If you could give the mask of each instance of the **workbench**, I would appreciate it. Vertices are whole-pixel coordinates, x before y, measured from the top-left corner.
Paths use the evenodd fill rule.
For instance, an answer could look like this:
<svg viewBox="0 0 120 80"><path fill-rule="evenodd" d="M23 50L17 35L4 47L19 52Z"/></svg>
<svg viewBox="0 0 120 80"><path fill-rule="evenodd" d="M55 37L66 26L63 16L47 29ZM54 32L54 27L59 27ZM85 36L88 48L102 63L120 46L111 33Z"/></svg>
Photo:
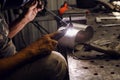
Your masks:
<svg viewBox="0 0 120 80"><path fill-rule="evenodd" d="M69 79L72 80L120 80L120 57L113 57L108 56L103 53L96 51L93 50L89 51L85 51L84 48L79 49L81 50L75 50L77 51L71 50L67 50L67 59L68 63ZM94 34L93 38L87 43L91 43L99 41L97 42L104 40L109 42L113 42L114 43L113 46L114 46L120 42L120 26L102 26L100 25L107 24L119 24L120 22L120 20L102 20L102 22L98 23L96 23L96 17L104 17L108 16L109 17L114 15L111 13L88 13L90 14L86 14L87 20L86 24L92 26L94 30ZM104 45L105 43L107 47L108 45L108 44L104 42ZM78 47L81 47L81 45L78 45ZM102 41L101 43L103 43Z"/></svg>

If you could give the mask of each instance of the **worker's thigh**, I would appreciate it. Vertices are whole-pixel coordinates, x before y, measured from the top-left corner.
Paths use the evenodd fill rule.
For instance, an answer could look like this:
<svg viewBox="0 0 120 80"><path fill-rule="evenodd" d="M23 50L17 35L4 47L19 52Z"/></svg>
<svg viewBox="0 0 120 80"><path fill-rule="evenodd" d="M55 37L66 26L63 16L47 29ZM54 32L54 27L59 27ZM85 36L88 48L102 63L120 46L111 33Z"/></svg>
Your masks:
<svg viewBox="0 0 120 80"><path fill-rule="evenodd" d="M26 65L13 73L12 75L7 78L7 80L64 80L62 79L66 76L67 68L67 64L65 59L60 53L53 51L51 54L43 58L40 58L40 59L36 61Z"/></svg>

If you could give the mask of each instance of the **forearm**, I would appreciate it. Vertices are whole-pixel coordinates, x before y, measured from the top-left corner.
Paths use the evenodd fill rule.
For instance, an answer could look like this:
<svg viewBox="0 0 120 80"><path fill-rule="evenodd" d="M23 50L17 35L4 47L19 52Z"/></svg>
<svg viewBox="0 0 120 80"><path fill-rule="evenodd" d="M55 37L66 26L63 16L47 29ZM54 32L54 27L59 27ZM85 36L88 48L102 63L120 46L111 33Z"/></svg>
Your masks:
<svg viewBox="0 0 120 80"><path fill-rule="evenodd" d="M29 52L31 51L27 50L27 48L23 50L17 53L13 56L1 59L0 60L0 76L5 74L11 70L17 67L18 66L19 66L24 62L28 60L32 57L34 56L30 53Z"/></svg>
<svg viewBox="0 0 120 80"><path fill-rule="evenodd" d="M20 18L16 20L11 24L9 25L10 27L10 31L8 36L9 38L13 38L16 34L22 30L29 21L25 18Z"/></svg>
<svg viewBox="0 0 120 80"><path fill-rule="evenodd" d="M0 59L0 76L5 74L6 72L15 68L18 66L19 66L24 63L25 63L32 58L37 56L40 55L47 55L51 53L51 51L55 49L57 44L57 41L52 39L51 38L58 33L52 33L54 34L50 34L42 37L33 43L31 44L27 47L22 50L14 55L15 56L12 56L5 58Z"/></svg>
<svg viewBox="0 0 120 80"><path fill-rule="evenodd" d="M39 48L40 49L36 49L39 47L37 47L35 47L36 43L34 43L30 45L24 49L17 53L13 56L8 57L6 58L0 59L0 76L5 74L11 70L15 69L15 68L20 66L24 64L22 63L25 63L29 60L36 56L38 56L38 51L40 55L42 53L42 49L41 51L42 47L40 47ZM34 46L35 48L33 48Z"/></svg>
<svg viewBox="0 0 120 80"><path fill-rule="evenodd" d="M34 19L38 12L42 10L42 7L41 9L37 8L38 3L36 0L35 3L31 4L31 5L27 11L28 12L24 11L26 12L22 12L24 13L20 15L19 18L20 19L18 19L11 25L10 26L11 30L10 28L10 32L8 36L9 38L13 38L18 32L24 28L26 24Z"/></svg>
<svg viewBox="0 0 120 80"><path fill-rule="evenodd" d="M39 55L44 55L48 54L53 50L56 48L57 42L57 41L50 38L54 38L52 37L58 34L58 32L57 32L53 33L52 33L48 35L42 37L36 41L32 43L22 50L17 53L13 56L8 57L6 58L0 59L0 74L7 71L11 69L13 69L17 66L21 65L21 63L23 63L34 57L38 56Z"/></svg>

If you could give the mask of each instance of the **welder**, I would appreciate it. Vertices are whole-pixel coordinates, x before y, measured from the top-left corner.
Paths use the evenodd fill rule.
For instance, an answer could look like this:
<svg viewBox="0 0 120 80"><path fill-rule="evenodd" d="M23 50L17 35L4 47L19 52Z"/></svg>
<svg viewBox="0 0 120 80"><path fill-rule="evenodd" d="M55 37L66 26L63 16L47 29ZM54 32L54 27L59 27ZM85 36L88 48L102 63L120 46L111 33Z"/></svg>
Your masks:
<svg viewBox="0 0 120 80"><path fill-rule="evenodd" d="M37 14L37 13L41 11L44 7L41 1L35 0L13 0L15 1L9 0L0 0L0 80L63 80L66 75L67 69L67 64L65 58L58 52L54 51L56 47L57 43L57 41L52 39L53 36L57 34L57 32L45 35L36 41L32 43L28 46L20 51L16 52L15 47L12 41L13 37L15 37L25 26L27 24L33 20ZM21 16L9 25L7 24L2 12L5 10L18 8L26 6L29 5L29 7L27 11L24 15ZM39 5L40 7L37 6Z"/></svg>

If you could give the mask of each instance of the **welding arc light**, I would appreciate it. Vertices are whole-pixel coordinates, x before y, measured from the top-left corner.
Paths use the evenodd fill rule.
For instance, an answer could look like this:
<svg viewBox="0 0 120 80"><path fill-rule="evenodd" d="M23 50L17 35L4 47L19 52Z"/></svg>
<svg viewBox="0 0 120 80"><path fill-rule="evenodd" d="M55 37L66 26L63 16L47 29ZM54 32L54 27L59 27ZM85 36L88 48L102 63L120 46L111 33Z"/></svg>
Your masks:
<svg viewBox="0 0 120 80"><path fill-rule="evenodd" d="M89 41L93 36L93 32L94 32L92 27L87 25L86 25L75 23L74 22L72 27L68 27L66 32L64 36L58 40L58 42L59 44L70 48L74 48L77 44L84 43L87 41ZM58 30L64 29L67 27L62 27Z"/></svg>

